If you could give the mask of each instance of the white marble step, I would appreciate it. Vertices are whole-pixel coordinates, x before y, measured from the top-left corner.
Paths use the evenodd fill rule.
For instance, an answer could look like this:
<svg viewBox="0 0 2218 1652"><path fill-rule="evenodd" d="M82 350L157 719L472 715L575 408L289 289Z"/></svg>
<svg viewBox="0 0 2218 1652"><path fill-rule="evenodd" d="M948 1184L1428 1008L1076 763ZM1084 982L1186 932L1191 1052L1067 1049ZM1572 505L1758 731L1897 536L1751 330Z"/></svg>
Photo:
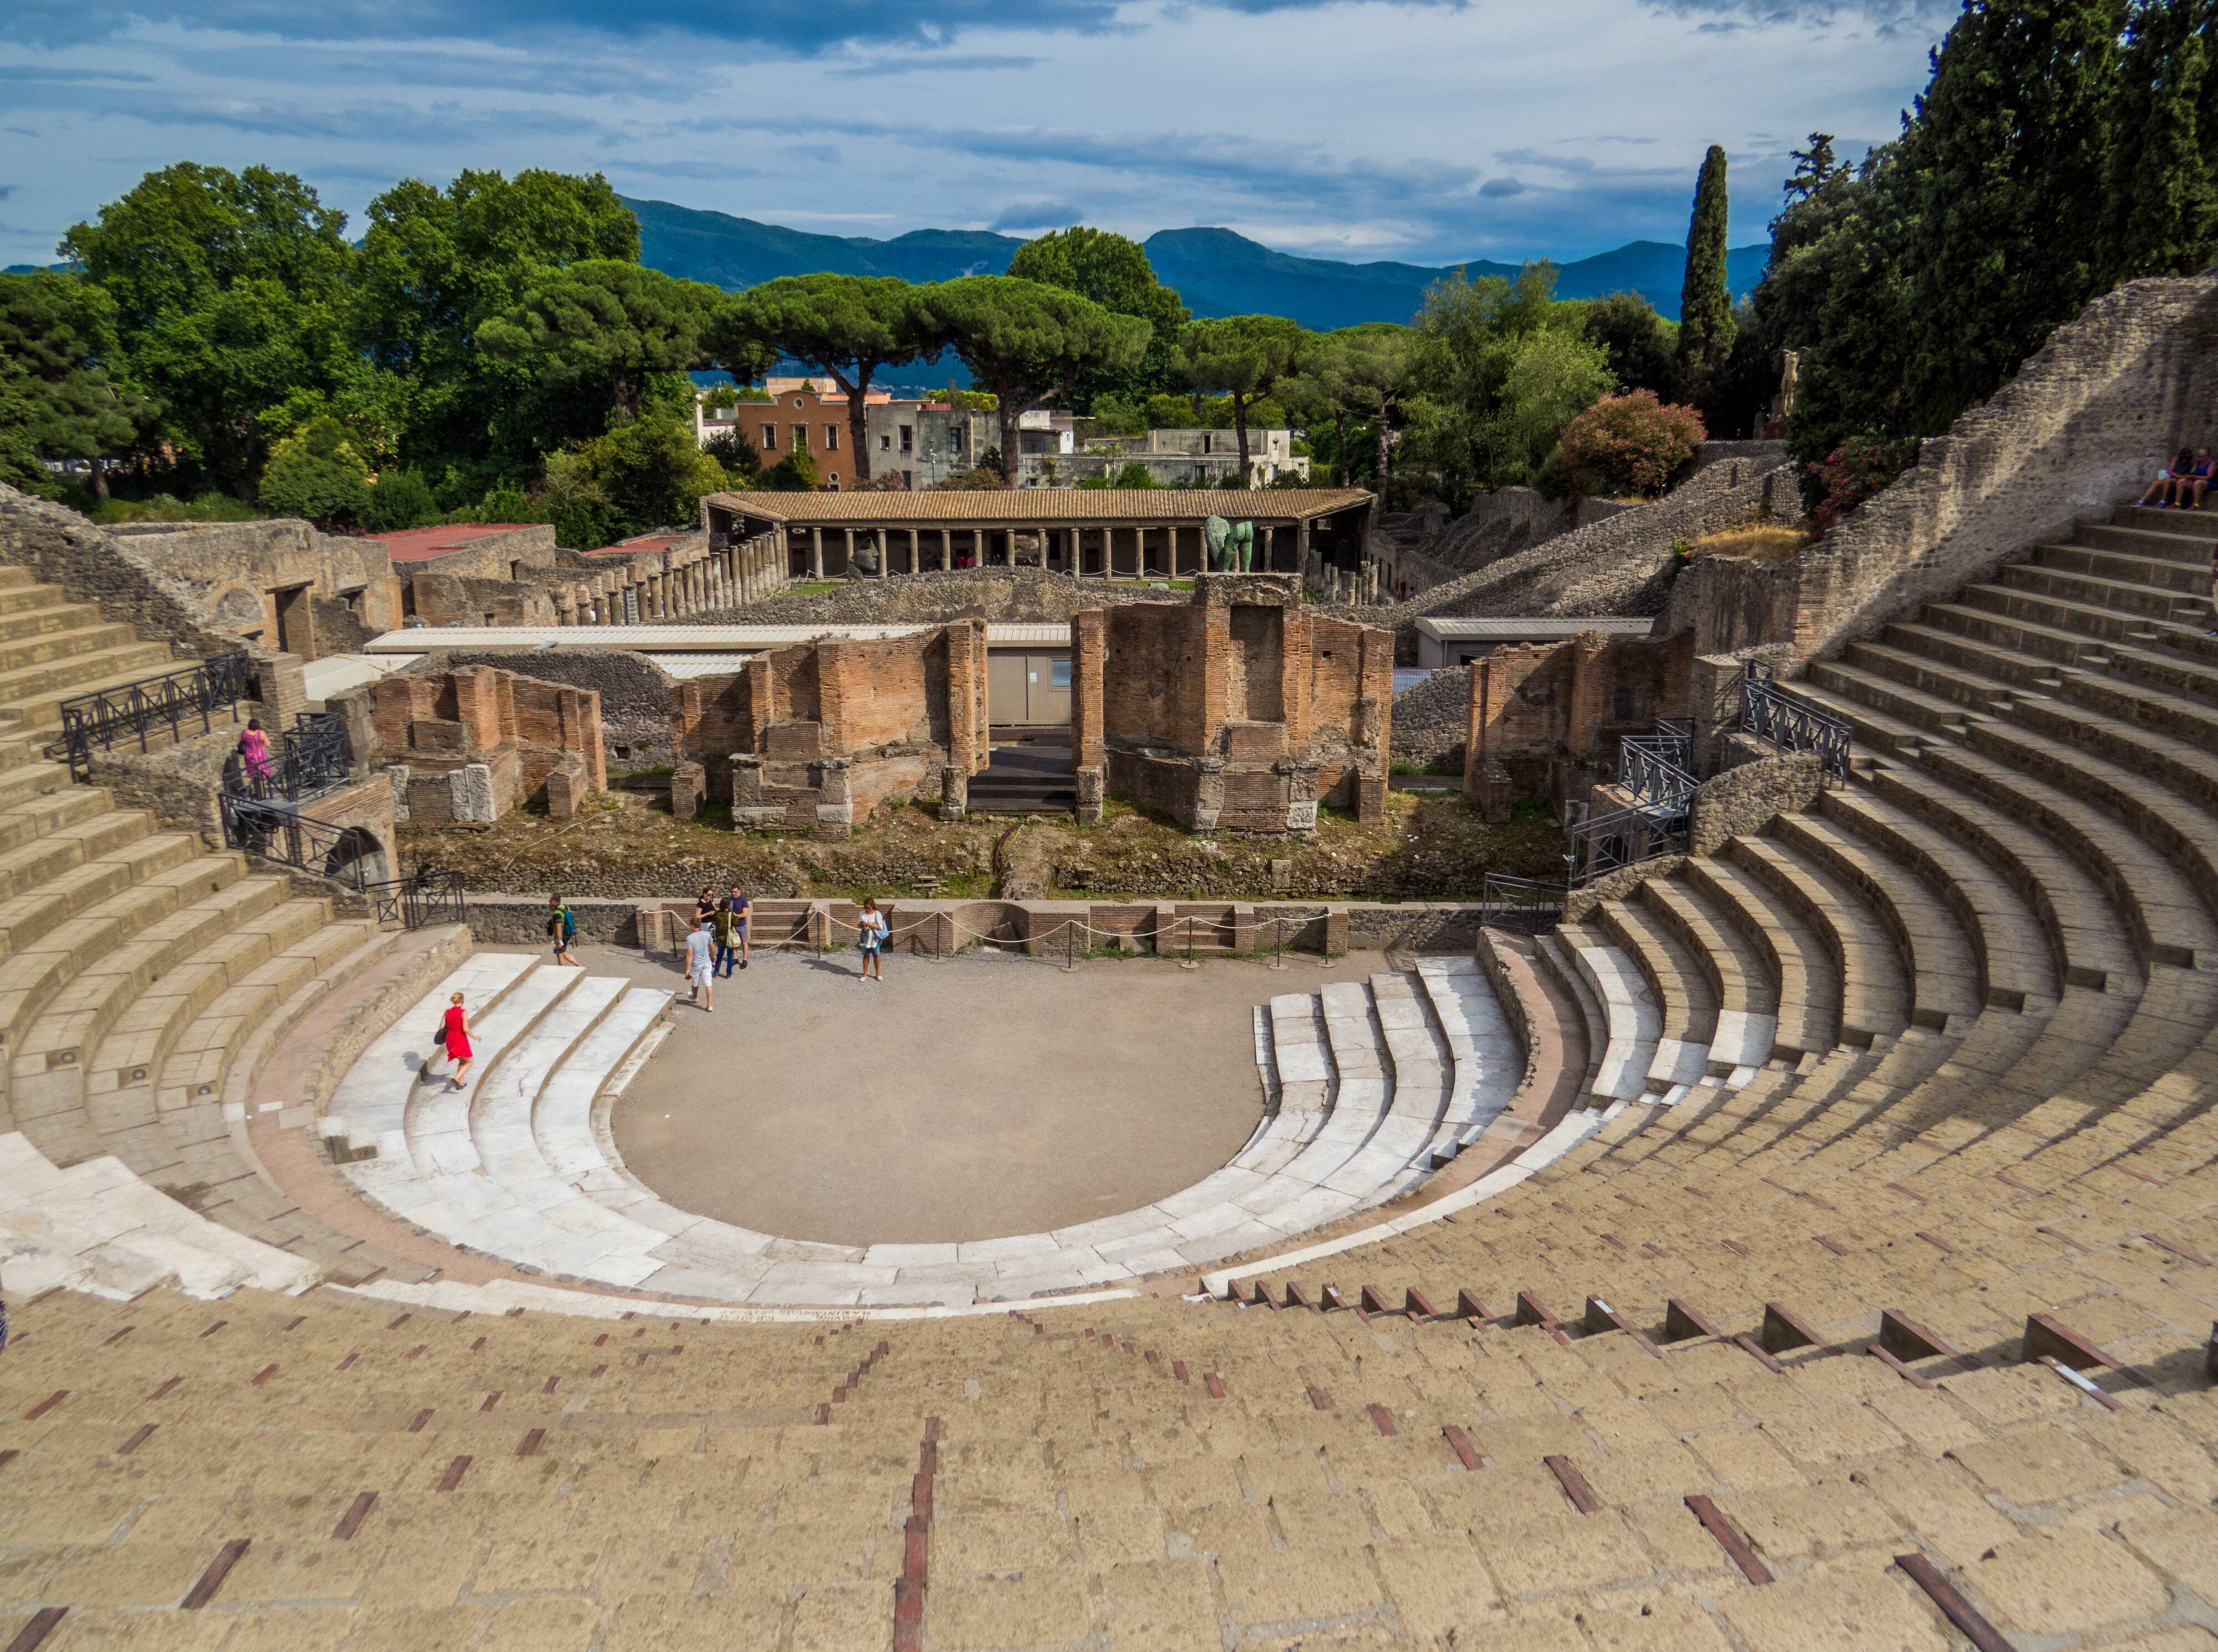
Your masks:
<svg viewBox="0 0 2218 1652"><path fill-rule="evenodd" d="M462 1090L435 1079L419 1088L406 1107L405 1126L409 1150L423 1176L477 1171L480 1161L468 1127L471 1111L484 1082L498 1067L506 1053L583 980L583 970L548 964L531 968L482 1014L473 1012L468 1018L473 1071ZM433 1063L437 1074L452 1073L455 1064L449 1058Z"/></svg>
<svg viewBox="0 0 2218 1652"><path fill-rule="evenodd" d="M327 1136L344 1136L355 1150L372 1147L381 1159L406 1154L406 1108L418 1090L421 1068L438 1050L431 1040L455 991L465 993L465 1006L474 1017L486 1012L534 966L535 960L524 955L474 954L373 1042L338 1086L325 1113L321 1129Z"/></svg>
<svg viewBox="0 0 2218 1652"><path fill-rule="evenodd" d="M1524 1054L1476 958L1421 959L1417 972L1454 1061L1448 1104L1428 1153L1445 1158L1473 1142L1506 1108L1524 1078Z"/></svg>
<svg viewBox="0 0 2218 1652"><path fill-rule="evenodd" d="M1648 1075L1655 1061L1663 1027L1662 1010L1654 1004L1645 979L1633 959L1615 946L1574 942L1568 947L1583 978L1601 1004L1607 1020L1606 1043L1592 1092L1594 1096L1629 1101L1646 1096ZM1704 1068L1698 1060L1692 1076L1700 1077Z"/></svg>
<svg viewBox="0 0 2218 1652"><path fill-rule="evenodd" d="M19 1300L59 1284L121 1301L173 1278L185 1294L206 1300L243 1287L290 1292L308 1289L321 1277L314 1264L210 1221L140 1180L114 1156L102 1155L63 1170L55 1166L20 1132L0 1133L0 1290Z"/></svg>
<svg viewBox="0 0 2218 1652"><path fill-rule="evenodd" d="M1380 1126L1354 1160L1328 1181L1328 1186L1359 1194L1364 1204L1377 1203L1405 1190L1430 1173L1429 1150L1450 1097L1453 1057L1422 986L1413 975L1381 972L1369 980L1374 1010L1394 1075L1391 1104ZM1388 1164L1393 1166L1382 1179L1371 1167Z"/></svg>
<svg viewBox="0 0 2218 1652"><path fill-rule="evenodd" d="M1332 1104L1336 1076L1314 995L1294 993L1274 996L1268 1007L1273 1067L1279 1090L1279 1111L1230 1163L1231 1166L1267 1176L1283 1168L1323 1128Z"/></svg>
<svg viewBox="0 0 2218 1652"><path fill-rule="evenodd" d="M603 1088L628 1064L634 1051L659 1021L674 993L658 989L635 987L622 995L540 1087L530 1117L541 1155L553 1172L578 1186L595 1178L614 1179L615 1175L596 1138L593 1127L594 1104Z"/></svg>
<svg viewBox="0 0 2218 1652"><path fill-rule="evenodd" d="M554 1172L539 1146L532 1126L536 1104L543 1086L571 1051L591 1036L630 986L623 978L583 975L477 1080L468 1112L468 1127L479 1160L495 1179L505 1182L536 1180Z"/></svg>

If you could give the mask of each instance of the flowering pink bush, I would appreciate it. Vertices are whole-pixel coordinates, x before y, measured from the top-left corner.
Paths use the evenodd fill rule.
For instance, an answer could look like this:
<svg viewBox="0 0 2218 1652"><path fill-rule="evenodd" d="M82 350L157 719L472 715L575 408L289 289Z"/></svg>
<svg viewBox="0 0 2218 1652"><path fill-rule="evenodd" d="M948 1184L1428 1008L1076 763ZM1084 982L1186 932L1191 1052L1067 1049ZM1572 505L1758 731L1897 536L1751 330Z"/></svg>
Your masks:
<svg viewBox="0 0 2218 1652"><path fill-rule="evenodd" d="M1690 406L1661 404L1654 392L1643 388L1622 396L1605 396L1564 426L1559 436L1564 473L1573 487L1583 494L1633 494L1648 498L1659 492L1694 456L1707 436L1702 418Z"/></svg>
<svg viewBox="0 0 2218 1652"><path fill-rule="evenodd" d="M1806 468L1818 480L1825 492L1812 511L1821 537L1841 518L1887 486L1917 461L1918 444L1915 438L1892 439L1868 433L1848 438L1825 460L1810 463Z"/></svg>

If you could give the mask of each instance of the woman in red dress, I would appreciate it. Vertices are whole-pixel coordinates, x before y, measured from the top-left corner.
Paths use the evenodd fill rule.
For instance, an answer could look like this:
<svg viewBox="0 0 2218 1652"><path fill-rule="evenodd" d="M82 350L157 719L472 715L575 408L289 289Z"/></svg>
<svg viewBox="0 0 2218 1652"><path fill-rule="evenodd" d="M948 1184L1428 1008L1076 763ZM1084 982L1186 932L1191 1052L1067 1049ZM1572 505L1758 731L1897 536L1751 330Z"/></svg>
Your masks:
<svg viewBox="0 0 2218 1652"><path fill-rule="evenodd" d="M444 1012L445 1051L456 1064L449 1080L452 1089L458 1092L466 1087L466 1077L472 1062L473 1052L468 1036L467 1012L463 1005L463 993L457 992L451 995L450 1007Z"/></svg>

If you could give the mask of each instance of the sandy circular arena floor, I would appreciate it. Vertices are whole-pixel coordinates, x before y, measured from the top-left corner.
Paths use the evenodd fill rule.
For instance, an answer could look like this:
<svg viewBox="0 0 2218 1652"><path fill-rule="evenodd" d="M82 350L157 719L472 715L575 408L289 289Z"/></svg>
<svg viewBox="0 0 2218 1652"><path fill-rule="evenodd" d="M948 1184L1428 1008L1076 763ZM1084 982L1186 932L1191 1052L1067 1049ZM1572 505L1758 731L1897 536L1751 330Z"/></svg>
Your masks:
<svg viewBox="0 0 2218 1652"><path fill-rule="evenodd" d="M688 1005L680 975L665 959L590 947L579 954L591 971L678 989L672 1033L614 1107L611 1128L627 1167L672 1205L760 1232L843 1245L956 1242L1044 1231L1134 1210L1202 1180L1242 1149L1263 1115L1252 1017L1277 992L1315 993L1324 981L1366 979L1376 955L1322 969L1305 960L1277 972L1259 962L1214 961L1193 972L1155 957L1094 961L1070 974L1044 960L1018 956L889 957L884 984L860 982L852 950L821 956L757 952L750 968L719 981L713 1014Z"/></svg>

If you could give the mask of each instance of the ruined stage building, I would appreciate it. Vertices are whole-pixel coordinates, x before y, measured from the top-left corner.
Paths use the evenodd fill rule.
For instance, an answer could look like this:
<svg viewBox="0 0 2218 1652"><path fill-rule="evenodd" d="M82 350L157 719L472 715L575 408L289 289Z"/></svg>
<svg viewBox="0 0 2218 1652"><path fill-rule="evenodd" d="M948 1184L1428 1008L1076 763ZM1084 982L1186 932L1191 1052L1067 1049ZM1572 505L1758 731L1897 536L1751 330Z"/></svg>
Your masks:
<svg viewBox="0 0 2218 1652"><path fill-rule="evenodd" d="M1315 576L1322 568L1359 568L1375 496L1358 489L1153 490L1025 489L1010 492L887 492L716 493L701 502L710 549L753 539L764 533L783 534L790 579L842 579L851 569L873 575L993 566L1031 566L1085 577L1139 579L1186 579L1207 568L1203 528L1211 516L1256 525L1254 572Z"/></svg>

